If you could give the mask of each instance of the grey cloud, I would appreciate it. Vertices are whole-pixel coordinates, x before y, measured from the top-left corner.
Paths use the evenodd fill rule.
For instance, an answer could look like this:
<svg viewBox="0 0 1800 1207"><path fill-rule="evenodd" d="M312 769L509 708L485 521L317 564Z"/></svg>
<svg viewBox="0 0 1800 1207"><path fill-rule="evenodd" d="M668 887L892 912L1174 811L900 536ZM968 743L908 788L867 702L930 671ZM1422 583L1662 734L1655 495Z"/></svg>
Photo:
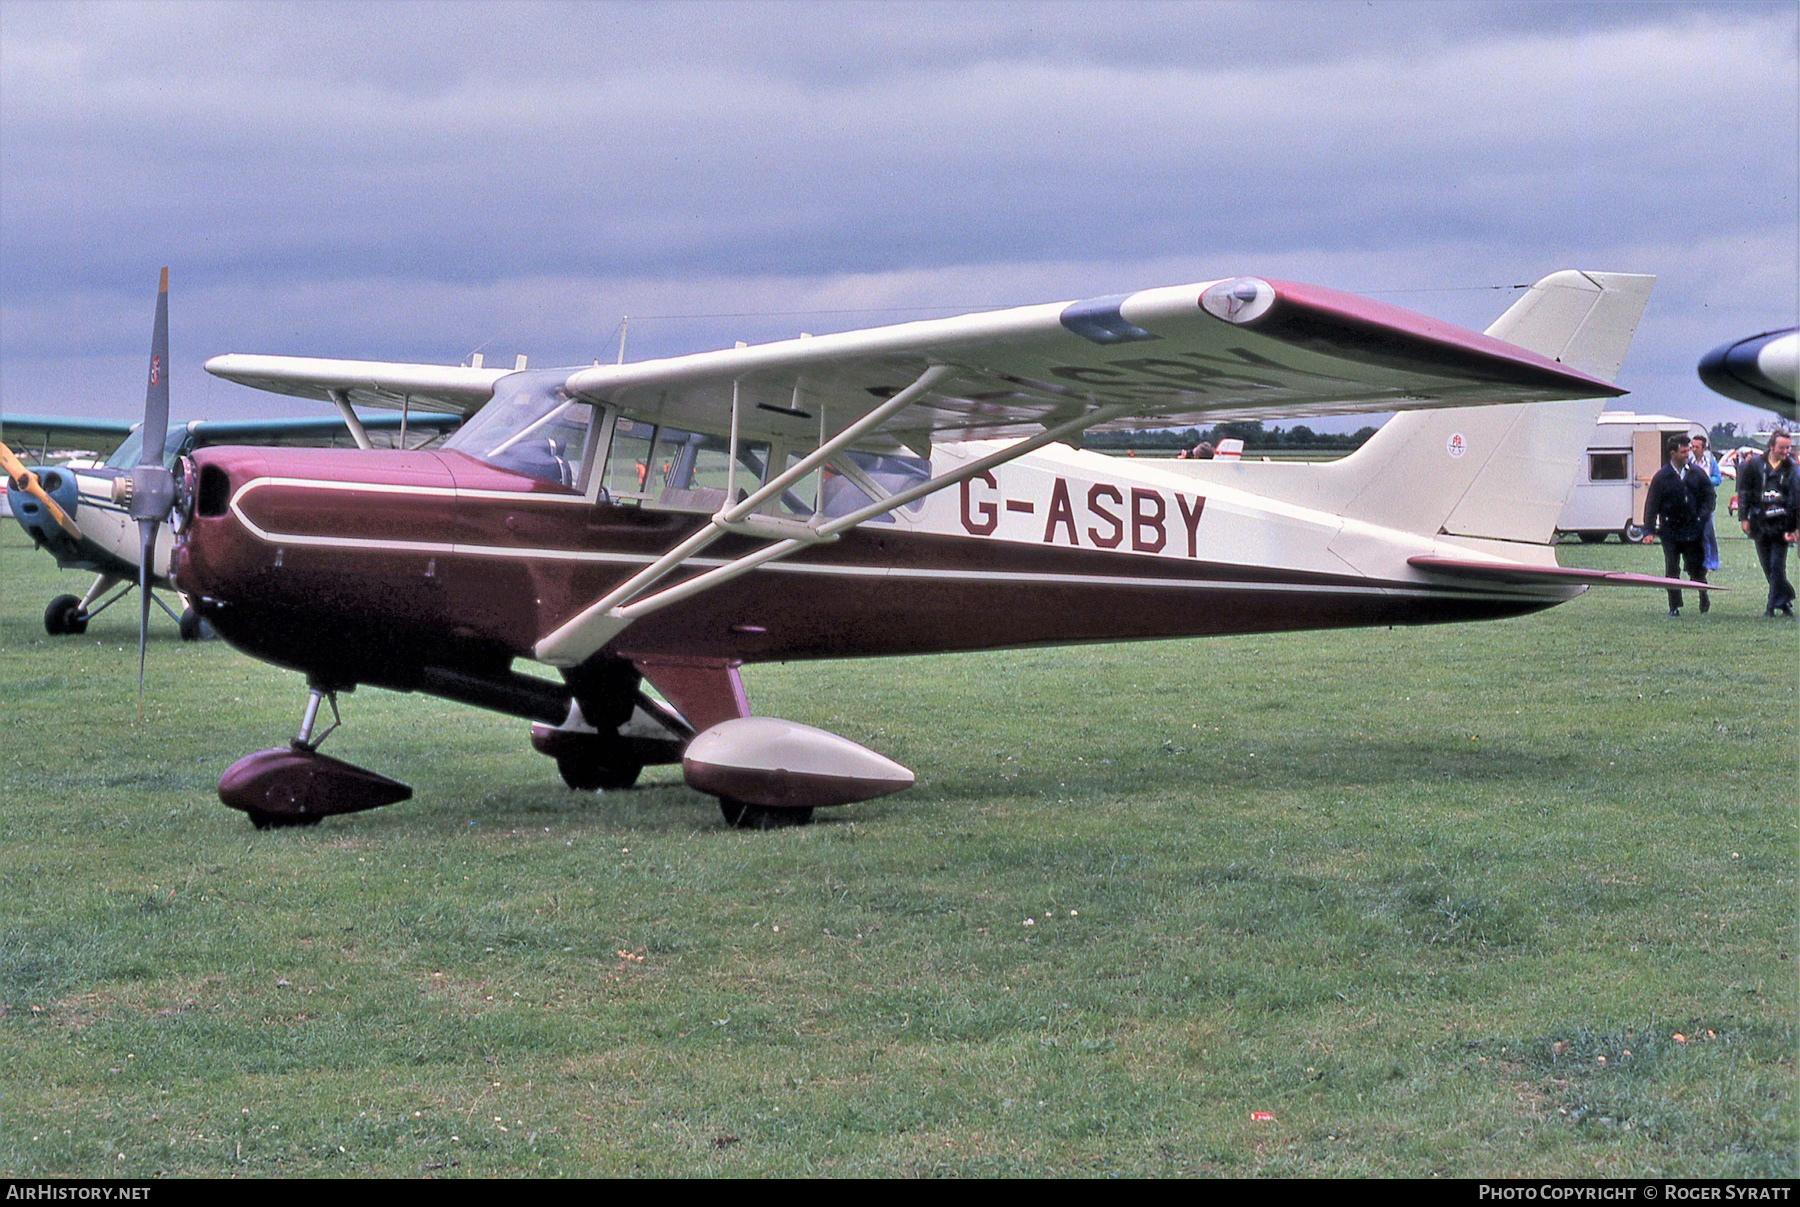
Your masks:
<svg viewBox="0 0 1800 1207"><path fill-rule="evenodd" d="M696 315L886 305L1028 301L1251 270L1353 288L1418 290L1583 265L1664 273L1642 345L1658 334L1661 311L1731 320L1793 304L1795 17L1791 6L1485 5L346 5L8 6L0 10L0 257L7 397L52 382L61 358L137 357L143 279L168 259L197 360L225 349L454 360L496 332L516 331L521 350L586 359L625 311ZM633 346L661 352L887 317L644 320ZM1419 293L1392 299L1431 312L1463 295Z"/></svg>

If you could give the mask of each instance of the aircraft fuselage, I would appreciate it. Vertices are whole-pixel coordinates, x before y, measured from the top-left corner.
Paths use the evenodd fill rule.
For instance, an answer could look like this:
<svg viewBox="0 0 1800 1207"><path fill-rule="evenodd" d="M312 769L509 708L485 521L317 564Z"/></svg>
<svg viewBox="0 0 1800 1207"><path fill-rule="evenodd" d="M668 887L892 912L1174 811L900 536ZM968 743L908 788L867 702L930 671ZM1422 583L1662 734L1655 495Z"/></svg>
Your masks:
<svg viewBox="0 0 1800 1207"><path fill-rule="evenodd" d="M1435 551L1434 541L1183 479L1165 468L1050 446L843 535L636 620L602 652L630 660L668 656L733 661L850 657L1287 630L1477 620L1534 611L1573 596L1573 588L1480 588L1435 582L1405 566L1406 556ZM190 519L174 564L176 581L223 637L251 654L304 672L317 683L421 688L424 668L453 668L466 675L500 675L540 639L704 524L707 514L595 499L449 451L417 453L214 448L196 454ZM731 535L690 561L671 581L711 568L760 546L755 538ZM982 447L941 445L934 472Z"/></svg>

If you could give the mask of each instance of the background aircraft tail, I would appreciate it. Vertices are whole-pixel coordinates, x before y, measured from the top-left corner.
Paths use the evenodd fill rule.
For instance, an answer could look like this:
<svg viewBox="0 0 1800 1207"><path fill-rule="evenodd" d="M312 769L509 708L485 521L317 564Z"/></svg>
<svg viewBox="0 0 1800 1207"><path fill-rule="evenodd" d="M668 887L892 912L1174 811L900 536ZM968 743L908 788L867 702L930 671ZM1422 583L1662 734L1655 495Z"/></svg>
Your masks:
<svg viewBox="0 0 1800 1207"><path fill-rule="evenodd" d="M1603 400L1416 411L1396 415L1356 452L1336 462L1305 466L1276 463L1179 463L1194 477L1236 486L1385 527L1426 535L1547 545L1571 487ZM1644 309L1654 277L1564 270L1542 279L1491 326L1486 333L1609 381L1615 378Z"/></svg>

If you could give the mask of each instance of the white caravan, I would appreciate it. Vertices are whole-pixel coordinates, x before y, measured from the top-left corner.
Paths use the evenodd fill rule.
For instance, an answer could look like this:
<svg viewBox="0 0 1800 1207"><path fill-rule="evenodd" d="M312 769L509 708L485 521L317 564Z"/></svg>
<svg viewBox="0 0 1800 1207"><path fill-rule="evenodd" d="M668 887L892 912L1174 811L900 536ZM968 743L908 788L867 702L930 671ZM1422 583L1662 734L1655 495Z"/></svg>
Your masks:
<svg viewBox="0 0 1800 1207"><path fill-rule="evenodd" d="M1668 435L1704 436L1706 429L1694 421L1665 415L1641 415L1628 412L1600 413L1571 490L1556 525L1558 534L1574 534L1587 543L1597 543L1614 534L1634 544L1645 536L1644 504L1651 478L1664 463L1663 444Z"/></svg>

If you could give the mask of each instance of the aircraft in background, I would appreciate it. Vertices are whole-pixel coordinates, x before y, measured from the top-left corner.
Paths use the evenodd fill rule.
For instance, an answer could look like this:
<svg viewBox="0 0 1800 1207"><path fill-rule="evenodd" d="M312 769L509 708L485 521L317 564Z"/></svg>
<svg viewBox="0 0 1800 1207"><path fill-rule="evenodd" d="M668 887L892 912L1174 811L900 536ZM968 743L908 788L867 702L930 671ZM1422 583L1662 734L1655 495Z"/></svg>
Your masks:
<svg viewBox="0 0 1800 1207"><path fill-rule="evenodd" d="M1669 587L1676 580L1558 567L1549 540L1578 463L1649 294L1651 277L1562 271L1538 282L1484 335L1331 289L1244 277L618 365L523 371L227 355L206 364L226 379L346 405L426 398L439 407L482 409L434 453L205 448L182 464L173 577L200 613L237 649L306 675L308 701L290 745L245 756L221 777L220 798L261 826L299 824L408 799L407 785L318 753L341 694L362 685L421 692L521 717L572 788L629 787L645 764L680 762L689 785L717 797L728 824L773 827L908 786L912 772L845 738L750 712L738 671L742 663L1492 618L1549 608L1600 582ZM1356 453L1330 464L1123 460L1070 447L1086 430L1378 411L1402 411ZM558 669L562 683L515 670L519 658Z"/></svg>
<svg viewBox="0 0 1800 1207"><path fill-rule="evenodd" d="M5 443L0 443L0 462L10 480L11 513L35 544L53 556L61 568L88 571L96 576L84 595L62 594L49 601L43 622L50 636L84 633L90 619L130 592L140 579L141 538L129 507L132 468L142 462L142 423L94 418L13 414L0 419L0 438L47 451L55 445L78 440L86 451L111 454L104 460L25 465ZM344 416L186 422L165 431L159 464L172 471L181 458L209 445L388 446L413 449L435 442L459 426L461 415L351 416L355 430ZM184 640L201 634L201 621L189 608L179 615L153 592L158 588L173 590L167 575L173 536L165 523L153 543L148 581L152 601L177 622ZM166 350L152 355L159 367L154 370L166 385Z"/></svg>
<svg viewBox="0 0 1800 1207"><path fill-rule="evenodd" d="M1698 376L1709 388L1726 397L1782 415L1791 420L1800 418L1796 397L1800 382L1800 328L1789 327L1730 342L1708 352L1698 364Z"/></svg>
<svg viewBox="0 0 1800 1207"><path fill-rule="evenodd" d="M82 634L91 618L130 592L138 579L139 544L133 522L114 487L140 459L139 425L120 423L124 437L103 463L89 465L77 463L18 465L19 474L32 473L48 500L22 490L15 492L13 515L25 532L64 569L87 571L97 575L83 597L65 593L51 600L45 611L45 631L53 636ZM287 419L190 421L167 432L161 462L172 470L181 457L213 444L318 447L354 447L352 433L340 417L300 417ZM403 434L401 416L361 416L373 446L425 448L459 426L460 417L437 415L414 416ZM103 422L51 416L11 416L0 427L0 433L16 439L21 432L38 437L34 444L75 434L90 444L105 444ZM151 589L172 590L167 568L174 537L165 527L153 547ZM153 594L155 604L177 621L184 640L200 636L200 619L185 607L180 615ZM51 503L70 523L64 526L50 510Z"/></svg>

